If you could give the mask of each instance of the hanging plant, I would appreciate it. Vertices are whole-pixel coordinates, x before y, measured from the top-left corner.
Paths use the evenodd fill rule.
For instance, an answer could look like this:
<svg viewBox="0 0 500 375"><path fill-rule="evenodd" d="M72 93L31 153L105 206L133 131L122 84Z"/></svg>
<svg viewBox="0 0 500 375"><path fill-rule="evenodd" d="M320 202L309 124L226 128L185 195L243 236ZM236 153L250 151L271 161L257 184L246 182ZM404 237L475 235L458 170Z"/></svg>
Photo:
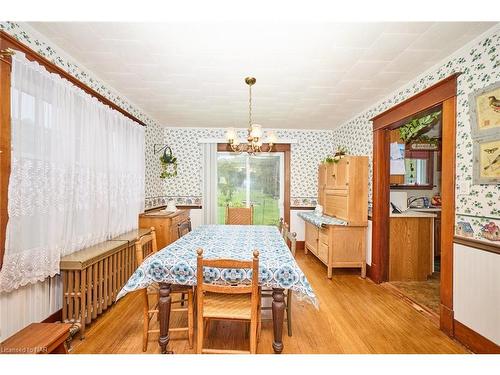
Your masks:
<svg viewBox="0 0 500 375"><path fill-rule="evenodd" d="M171 148L167 146L164 150L163 154L160 158L161 165L162 167L162 171L160 175L160 178L169 178L177 176L177 157L173 156Z"/></svg>
<svg viewBox="0 0 500 375"><path fill-rule="evenodd" d="M414 119L399 128L400 137L405 143L409 143L420 136L424 130L434 125L438 121L441 111L437 111L423 117Z"/></svg>

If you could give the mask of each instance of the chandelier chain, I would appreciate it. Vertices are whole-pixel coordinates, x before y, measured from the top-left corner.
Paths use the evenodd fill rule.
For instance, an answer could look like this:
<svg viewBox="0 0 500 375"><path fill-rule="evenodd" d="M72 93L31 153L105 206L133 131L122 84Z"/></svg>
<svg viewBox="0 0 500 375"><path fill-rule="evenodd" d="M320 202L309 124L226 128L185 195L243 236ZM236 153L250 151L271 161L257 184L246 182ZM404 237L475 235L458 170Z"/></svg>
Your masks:
<svg viewBox="0 0 500 375"><path fill-rule="evenodd" d="M252 123L252 85L249 85L249 129L251 129Z"/></svg>

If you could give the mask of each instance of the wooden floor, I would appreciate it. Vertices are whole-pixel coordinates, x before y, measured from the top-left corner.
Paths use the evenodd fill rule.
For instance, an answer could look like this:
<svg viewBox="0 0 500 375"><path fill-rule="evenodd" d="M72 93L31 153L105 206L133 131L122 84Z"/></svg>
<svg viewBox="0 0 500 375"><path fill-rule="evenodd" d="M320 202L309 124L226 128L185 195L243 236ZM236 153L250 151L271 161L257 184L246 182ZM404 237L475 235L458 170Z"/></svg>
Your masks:
<svg viewBox="0 0 500 375"><path fill-rule="evenodd" d="M306 255L298 251L297 260L317 295L320 303L319 310L307 302L294 300L293 311L293 337L288 337L284 331L284 353L300 353L304 354L325 353L467 353L466 349L440 331L434 323L402 300L381 286L360 278L359 273L348 270L335 272L332 280L327 279L325 267L312 254ZM141 302L138 295L130 294L123 298L92 325L87 331L85 340L74 339L72 353L142 353L142 325ZM245 326L240 323L221 323L212 323L206 345L229 349L244 348L248 341L248 334ZM258 353L272 353L272 322L264 319L258 349ZM184 333L172 333L169 348L176 353L195 353L188 346ZM156 334L150 336L147 353L159 353ZM183 316L173 313L171 320L172 325L185 322Z"/></svg>

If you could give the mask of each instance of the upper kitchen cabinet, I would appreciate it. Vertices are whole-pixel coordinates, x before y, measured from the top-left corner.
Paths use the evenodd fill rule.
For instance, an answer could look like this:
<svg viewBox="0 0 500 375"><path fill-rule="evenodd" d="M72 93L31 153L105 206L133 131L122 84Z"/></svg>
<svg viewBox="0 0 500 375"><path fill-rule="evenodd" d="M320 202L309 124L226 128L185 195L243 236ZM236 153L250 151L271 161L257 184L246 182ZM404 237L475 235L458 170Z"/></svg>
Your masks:
<svg viewBox="0 0 500 375"><path fill-rule="evenodd" d="M324 202L324 214L331 216L347 221L350 225L366 225L367 221L367 205L368 183L368 158L365 156L346 156L336 163L326 164L326 183L322 192L320 185L319 196L323 196ZM324 168L324 163L319 169Z"/></svg>

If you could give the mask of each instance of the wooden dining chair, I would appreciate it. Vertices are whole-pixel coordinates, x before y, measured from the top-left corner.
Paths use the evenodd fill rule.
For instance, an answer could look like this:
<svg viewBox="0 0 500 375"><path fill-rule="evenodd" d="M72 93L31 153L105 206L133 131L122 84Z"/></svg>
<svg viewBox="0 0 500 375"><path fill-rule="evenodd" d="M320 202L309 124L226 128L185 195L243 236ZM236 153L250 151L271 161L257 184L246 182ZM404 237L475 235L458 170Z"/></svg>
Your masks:
<svg viewBox="0 0 500 375"><path fill-rule="evenodd" d="M230 207L227 204L226 209L226 217L225 224L234 225L253 225L253 205L247 208L245 207Z"/></svg>
<svg viewBox="0 0 500 375"><path fill-rule="evenodd" d="M294 257L296 252L296 233L288 230L289 228L287 223L283 223L282 228L282 232L284 240L291 252ZM287 318L287 324L288 336L292 336L292 291L289 289L285 289L285 296L286 300L285 305L285 310ZM261 293L261 299L272 299L272 288L262 288ZM273 308L270 306L262 306L260 310L270 310Z"/></svg>
<svg viewBox="0 0 500 375"><path fill-rule="evenodd" d="M154 315L158 316L159 311L158 307L159 289L158 284L153 284L147 288L139 290L143 298L143 352L147 350L149 334L154 333L159 333L159 329L150 329L150 322ZM181 327L169 328L169 332L182 331L187 331L189 344L191 348L193 347L194 331L194 295L192 287L175 285L172 285L172 289L171 293L173 305L186 302L182 297L176 300L173 298L181 294L187 294L187 307L176 308L172 308L170 312L187 312L188 323L187 327ZM136 239L135 244L135 248L136 266L139 267L146 258L156 253L158 249L157 248L156 233L153 226L150 233L141 237ZM153 296L153 304L150 300L150 296Z"/></svg>
<svg viewBox="0 0 500 375"><path fill-rule="evenodd" d="M246 353L255 354L257 349L257 342L260 335L260 302L259 279L259 252L255 249L252 261L245 261L230 259L203 259L203 249L197 249L197 268L197 353L241 354ZM250 322L250 351L203 348L204 332L209 326L210 320L225 320ZM206 282L204 278L204 267L208 267L220 269L252 269L252 279L250 284L224 285Z"/></svg>
<svg viewBox="0 0 500 375"><path fill-rule="evenodd" d="M180 238L190 232L191 232L192 228L191 221L189 217L188 216L187 220L177 224L177 228L178 238ZM186 289L186 293L182 292L181 295L181 306L184 306L185 302L186 301L185 296L189 288L190 289L194 290L193 287L187 286L186 286L183 288ZM182 288L182 286L178 286L178 290Z"/></svg>
<svg viewBox="0 0 500 375"><path fill-rule="evenodd" d="M279 220L279 221L277 226L280 233L283 234L284 224L284 220L282 216Z"/></svg>
<svg viewBox="0 0 500 375"><path fill-rule="evenodd" d="M178 238L180 238L186 234L190 232L191 232L192 228L191 221L189 217L188 216L187 220L177 224L177 228Z"/></svg>

